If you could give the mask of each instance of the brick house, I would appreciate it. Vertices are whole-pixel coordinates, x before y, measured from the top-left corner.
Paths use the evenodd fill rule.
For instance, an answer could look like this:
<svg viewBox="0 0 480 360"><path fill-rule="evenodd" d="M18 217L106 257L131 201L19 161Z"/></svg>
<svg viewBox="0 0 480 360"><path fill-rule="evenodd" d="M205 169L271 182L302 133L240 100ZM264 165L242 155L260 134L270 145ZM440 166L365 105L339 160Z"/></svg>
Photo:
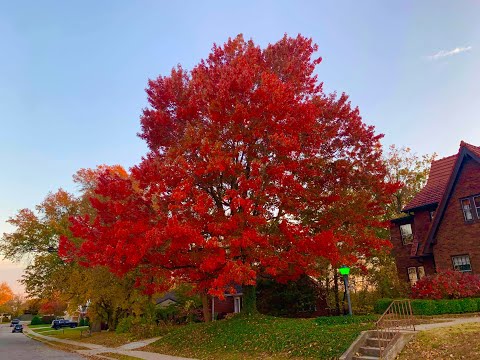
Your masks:
<svg viewBox="0 0 480 360"><path fill-rule="evenodd" d="M427 183L423 189L402 210L407 216L391 220L390 231L399 278L412 284L424 276L433 274L440 271L455 270L480 274L480 148L466 143L462 141L457 154L441 159L432 162Z"/></svg>

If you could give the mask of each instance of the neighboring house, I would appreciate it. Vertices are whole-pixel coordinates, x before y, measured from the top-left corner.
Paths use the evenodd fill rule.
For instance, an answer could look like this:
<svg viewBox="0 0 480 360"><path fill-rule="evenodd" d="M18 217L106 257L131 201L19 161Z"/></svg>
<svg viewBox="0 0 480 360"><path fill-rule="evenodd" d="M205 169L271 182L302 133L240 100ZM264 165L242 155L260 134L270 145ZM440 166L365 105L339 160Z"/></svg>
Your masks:
<svg viewBox="0 0 480 360"><path fill-rule="evenodd" d="M170 305L174 304L178 304L178 298L173 290L169 292L165 293L166 294L162 297L156 300L156 306L160 308L168 307Z"/></svg>
<svg viewBox="0 0 480 360"><path fill-rule="evenodd" d="M242 297L243 295L241 286L235 286L236 294L224 293L224 301L217 297L209 297L209 308L212 319L220 319L224 318L227 314L240 312L242 305ZM179 303L178 297L174 291L167 292L163 297L156 300L156 306L162 308L167 307L170 305L174 305Z"/></svg>
<svg viewBox="0 0 480 360"><path fill-rule="evenodd" d="M224 301L217 297L211 297L209 305L213 320L217 319L221 319L225 317L225 315L232 313L239 313L242 307L242 303L243 291L242 286L238 285L234 285L235 290L235 294L225 293L224 296Z"/></svg>
<svg viewBox="0 0 480 360"><path fill-rule="evenodd" d="M441 159L432 162L427 184L403 209L407 216L392 220L390 226L391 240L396 261L399 278L412 284L424 276L452 269L464 272L480 273L480 148L461 141L458 154Z"/></svg>

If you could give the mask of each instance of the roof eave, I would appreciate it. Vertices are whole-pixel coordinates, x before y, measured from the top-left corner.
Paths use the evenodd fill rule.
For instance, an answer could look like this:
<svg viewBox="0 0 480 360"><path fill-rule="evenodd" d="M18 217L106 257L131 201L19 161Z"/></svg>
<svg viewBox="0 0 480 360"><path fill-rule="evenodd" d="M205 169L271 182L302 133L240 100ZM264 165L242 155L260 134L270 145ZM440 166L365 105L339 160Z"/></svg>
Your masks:
<svg viewBox="0 0 480 360"><path fill-rule="evenodd" d="M431 245L436 234L440 223L443 218L446 207L451 196L452 191L455 184L457 180L461 166L467 155L480 164L480 158L466 147L461 147L461 149L458 156L453 170L448 181L447 186L440 202L438 208L436 215L433 220L433 223L427 235L427 238L422 248L422 252Z"/></svg>

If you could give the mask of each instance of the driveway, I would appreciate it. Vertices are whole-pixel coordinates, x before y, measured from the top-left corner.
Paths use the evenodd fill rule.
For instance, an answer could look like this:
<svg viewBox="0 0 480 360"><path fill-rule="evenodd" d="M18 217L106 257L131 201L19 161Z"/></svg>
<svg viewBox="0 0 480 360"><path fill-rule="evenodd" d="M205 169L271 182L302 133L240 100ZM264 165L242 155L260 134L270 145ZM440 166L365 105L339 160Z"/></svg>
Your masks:
<svg viewBox="0 0 480 360"><path fill-rule="evenodd" d="M79 355L59 350L53 349L42 343L29 338L21 333L11 333L11 329L8 324L2 324L0 327L0 360L6 360L10 359L21 360L29 360L33 359L38 360L83 360L86 359Z"/></svg>

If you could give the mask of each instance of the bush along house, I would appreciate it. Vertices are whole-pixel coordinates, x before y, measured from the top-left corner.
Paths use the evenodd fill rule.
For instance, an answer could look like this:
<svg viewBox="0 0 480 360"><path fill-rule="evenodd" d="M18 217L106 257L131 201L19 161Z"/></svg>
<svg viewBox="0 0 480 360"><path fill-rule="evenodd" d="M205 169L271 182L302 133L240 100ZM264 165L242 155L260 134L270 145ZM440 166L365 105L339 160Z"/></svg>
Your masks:
<svg viewBox="0 0 480 360"><path fill-rule="evenodd" d="M425 186L402 210L407 216L392 220L390 225L391 241L400 279L414 284L424 276L452 269L463 272L480 273L480 148L461 141L458 153L432 162L428 180Z"/></svg>

